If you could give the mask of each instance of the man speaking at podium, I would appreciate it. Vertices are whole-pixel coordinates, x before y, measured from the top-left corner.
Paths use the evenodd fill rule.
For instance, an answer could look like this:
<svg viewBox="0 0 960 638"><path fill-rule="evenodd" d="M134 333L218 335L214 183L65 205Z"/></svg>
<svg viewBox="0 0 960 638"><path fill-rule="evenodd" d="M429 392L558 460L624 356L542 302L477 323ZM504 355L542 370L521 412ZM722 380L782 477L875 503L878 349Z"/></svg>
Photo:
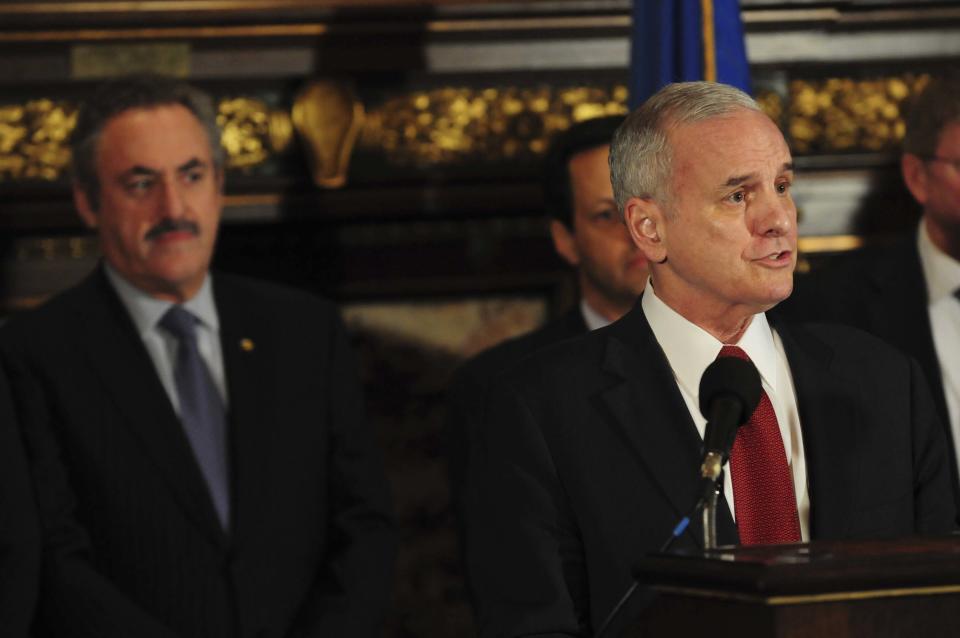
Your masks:
<svg viewBox="0 0 960 638"><path fill-rule="evenodd" d="M482 636L594 635L631 583L631 567L642 555L660 548L697 499L704 420L698 408L698 383L705 370L719 355L750 359L759 371L763 389L758 406L737 433L724 481L717 520L719 544L778 544L820 539L875 538L950 531L954 515L943 436L927 386L915 362L876 339L853 329L824 325L786 325L765 313L791 294L797 246L796 208L792 200L793 160L781 132L748 95L723 84L695 82L666 86L626 119L614 138L610 158L614 194L631 236L650 263L651 281L641 300L620 322L537 353L505 375L495 392L470 465L468 559ZM676 547L697 548L702 541L702 527L695 516L689 532L677 540Z"/></svg>

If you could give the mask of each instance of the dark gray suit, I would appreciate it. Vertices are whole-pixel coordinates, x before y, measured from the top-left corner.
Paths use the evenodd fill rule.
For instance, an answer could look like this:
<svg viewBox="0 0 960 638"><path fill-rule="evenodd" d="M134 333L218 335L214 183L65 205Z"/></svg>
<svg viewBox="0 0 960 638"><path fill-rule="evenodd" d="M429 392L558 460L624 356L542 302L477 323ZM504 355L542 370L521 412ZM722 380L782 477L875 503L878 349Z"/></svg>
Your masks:
<svg viewBox="0 0 960 638"><path fill-rule="evenodd" d="M934 344L928 308L927 288L918 251L916 235L890 246L866 249L845 255L806 276L798 277L795 293L777 309L789 317L804 321L831 321L853 326L870 333L897 347L917 360L931 389L936 409L942 425L957 509L960 514L960 478L937 354Z"/></svg>
<svg viewBox="0 0 960 638"><path fill-rule="evenodd" d="M631 582L630 567L645 553L657 550L696 499L701 440L663 354L639 305L611 326L542 350L526 359L502 378L472 452L468 498L469 564L483 636L567 636L593 633ZM867 334L840 326L777 326L793 375L803 433L811 503L811 533L814 539L872 538L951 530L954 513L942 432L928 391L916 363ZM738 540L732 517L724 504L719 517L719 542L734 543ZM695 522L691 534L680 539L678 547L694 547L702 532Z"/></svg>
<svg viewBox="0 0 960 638"><path fill-rule="evenodd" d="M217 274L213 280L229 399L228 445L232 518L229 533L222 531L192 451L140 337L101 270L37 310L17 317L3 328L0 347L13 384L28 447L45 540L43 616L49 627L70 636L277 638L291 636L372 636L380 634L391 577L395 541L382 465L363 419L362 402L347 341L333 305L290 289Z"/></svg>
<svg viewBox="0 0 960 638"><path fill-rule="evenodd" d="M491 385L502 373L527 356L546 346L586 333L588 329L578 304L559 317L545 324L532 332L512 338L482 352L465 363L456 372L447 390L445 429L448 467L454 504L458 507L462 500L462 492L467 473L470 440L482 423Z"/></svg>

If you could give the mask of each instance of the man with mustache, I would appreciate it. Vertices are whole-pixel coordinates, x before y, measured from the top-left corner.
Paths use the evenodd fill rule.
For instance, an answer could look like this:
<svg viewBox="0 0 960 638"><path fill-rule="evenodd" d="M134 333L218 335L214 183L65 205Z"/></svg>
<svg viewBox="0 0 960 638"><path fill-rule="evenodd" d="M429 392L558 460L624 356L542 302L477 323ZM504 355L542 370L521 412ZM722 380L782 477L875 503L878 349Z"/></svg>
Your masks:
<svg viewBox="0 0 960 638"><path fill-rule="evenodd" d="M113 81L99 88L81 108L72 140L75 203L82 220L98 233L104 261L86 280L36 310L14 318L3 328L0 346L13 386L30 460L44 538L44 563L39 620L54 635L110 637L210 637L379 636L391 579L395 540L382 464L363 417L362 402L344 329L332 304L291 289L209 271L223 203L224 158L211 99L193 88L158 76Z"/></svg>
<svg viewBox="0 0 960 638"><path fill-rule="evenodd" d="M631 569L644 554L658 550L701 493L699 470L705 422L699 411L699 382L705 369L718 357L749 358L759 371L764 394L733 444L716 521L719 544L777 544L819 539L869 538L950 531L955 516L942 433L918 364L868 334L840 326L775 323L766 313L791 293L797 241L796 209L792 200L793 160L782 134L749 96L732 87L705 81L668 85L630 115L617 132L610 149L613 190L633 240L649 261L651 278L638 305L612 325L532 354L499 379L472 452L467 496L468 564L482 636L594 636L632 582ZM695 516L687 533L674 546L695 550L702 542L702 520Z"/></svg>

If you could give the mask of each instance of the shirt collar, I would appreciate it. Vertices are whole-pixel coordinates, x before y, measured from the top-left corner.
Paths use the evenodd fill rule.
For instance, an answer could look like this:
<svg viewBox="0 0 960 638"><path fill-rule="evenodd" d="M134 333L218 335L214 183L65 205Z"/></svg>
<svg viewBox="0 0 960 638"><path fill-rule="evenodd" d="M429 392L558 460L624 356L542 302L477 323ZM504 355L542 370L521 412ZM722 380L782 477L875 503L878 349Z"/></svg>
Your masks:
<svg viewBox="0 0 960 638"><path fill-rule="evenodd" d="M641 301L644 313L655 337L663 350L678 382L691 396L698 397L700 379L706 369L715 359L724 345L710 334L675 311L658 298L650 280ZM758 370L762 379L769 388L777 387L777 353L771 329L763 312L754 315L748 328L737 345L746 353Z"/></svg>
<svg viewBox="0 0 960 638"><path fill-rule="evenodd" d="M591 307L584 297L580 299L580 310L587 328L591 331L605 327L612 323Z"/></svg>
<svg viewBox="0 0 960 638"><path fill-rule="evenodd" d="M157 299L132 284L107 263L103 262L104 269L108 280L120 298L132 319L140 335L144 336L153 331L161 318L173 304L169 301ZM196 295L182 304L184 308L191 312L199 320L202 325L215 332L219 331L219 322L213 297L211 276L205 276L204 281Z"/></svg>
<svg viewBox="0 0 960 638"><path fill-rule="evenodd" d="M917 235L917 243L921 264L926 282L928 295L928 301L931 305L946 297L951 297L960 286L960 263L941 251L931 240L924 220L921 220Z"/></svg>

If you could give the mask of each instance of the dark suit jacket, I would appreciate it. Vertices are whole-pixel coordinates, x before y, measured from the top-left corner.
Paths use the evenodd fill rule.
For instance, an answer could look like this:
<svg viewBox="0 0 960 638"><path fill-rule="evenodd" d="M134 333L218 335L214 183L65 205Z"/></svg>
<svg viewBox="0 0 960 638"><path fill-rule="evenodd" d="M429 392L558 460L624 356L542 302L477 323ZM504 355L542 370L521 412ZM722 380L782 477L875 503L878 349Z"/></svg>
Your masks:
<svg viewBox="0 0 960 638"><path fill-rule="evenodd" d="M645 553L657 550L697 497L701 441L663 353L639 305L613 325L543 350L519 363L491 394L493 402L473 448L468 496L469 566L483 636L530 636L592 635L631 583L630 568ZM951 530L954 514L941 430L927 389L915 362L870 336L842 326L779 326L779 331L791 367L802 424L811 503L811 535L817 539L869 538ZM719 543L738 542L731 514L724 503L718 517ZM703 533L698 521L692 524L692 534L682 537L676 547L695 547Z"/></svg>
<svg viewBox="0 0 960 638"><path fill-rule="evenodd" d="M447 390L445 432L449 474L454 503L459 505L466 475L470 437L482 422L490 386L499 375L526 356L546 346L583 334L588 330L578 303L561 316L545 324L533 332L515 337L482 352L465 363L456 372Z"/></svg>
<svg viewBox="0 0 960 638"><path fill-rule="evenodd" d="M230 533L222 531L189 444L134 325L100 269L84 282L33 312L16 317L1 330L0 347L12 381L30 455L44 535L43 617L60 636L183 636L265 638L288 636L370 636L379 634L391 578L394 538L383 469L362 413L362 402L346 338L334 306L286 288L220 275L213 279L228 389L232 517Z"/></svg>
<svg viewBox="0 0 960 638"><path fill-rule="evenodd" d="M35 503L26 460L6 377L0 372L0 635L12 638L24 638L29 635L37 600L40 565L40 535Z"/></svg>
<svg viewBox="0 0 960 638"><path fill-rule="evenodd" d="M798 320L839 322L862 329L897 347L917 360L931 389L936 409L945 433L945 442L957 509L960 513L960 479L938 359L934 344L928 309L927 289L914 234L895 245L858 251L842 257L807 276L799 277L794 295L778 308L779 312Z"/></svg>

